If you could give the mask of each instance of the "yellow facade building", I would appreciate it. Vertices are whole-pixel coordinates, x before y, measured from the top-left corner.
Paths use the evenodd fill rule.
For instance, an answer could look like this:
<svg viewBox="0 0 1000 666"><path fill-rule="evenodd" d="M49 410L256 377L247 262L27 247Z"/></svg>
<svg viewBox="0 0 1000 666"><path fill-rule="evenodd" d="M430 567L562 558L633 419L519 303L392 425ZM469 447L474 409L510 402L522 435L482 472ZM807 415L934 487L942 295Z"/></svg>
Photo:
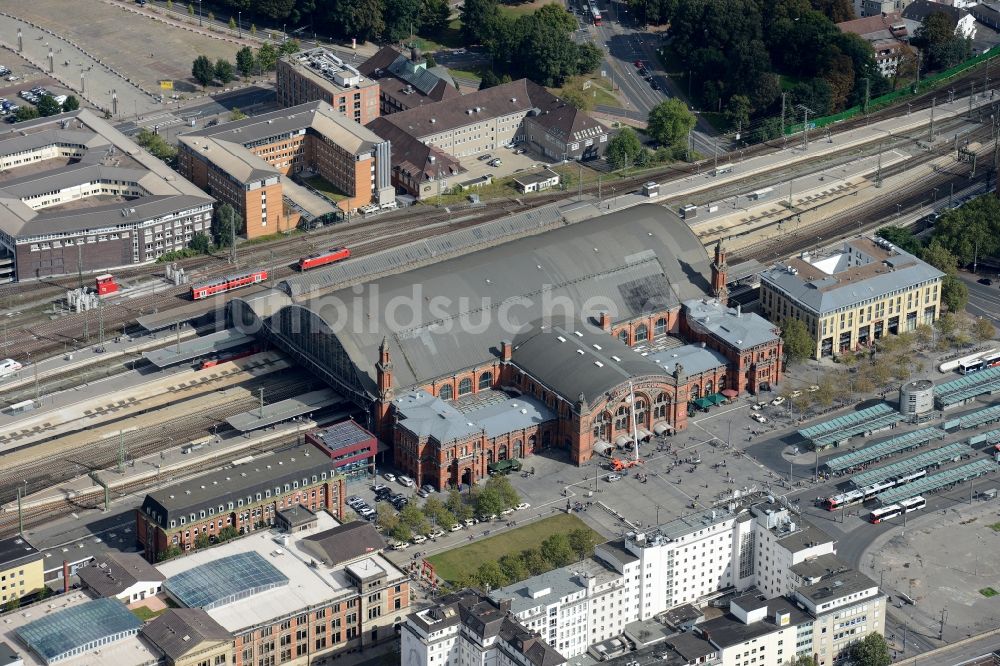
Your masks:
<svg viewBox="0 0 1000 666"><path fill-rule="evenodd" d="M813 357L817 358L868 348L885 335L911 331L924 324L932 324L940 315L942 272L881 238L858 237L847 241L836 251L813 255L806 253L761 273L761 306L763 314L773 322L779 323L787 319L796 319L804 322L815 343Z"/></svg>
<svg viewBox="0 0 1000 666"><path fill-rule="evenodd" d="M0 540L0 607L6 606L12 602L40 589L44 586L43 555L19 536L7 539Z"/></svg>

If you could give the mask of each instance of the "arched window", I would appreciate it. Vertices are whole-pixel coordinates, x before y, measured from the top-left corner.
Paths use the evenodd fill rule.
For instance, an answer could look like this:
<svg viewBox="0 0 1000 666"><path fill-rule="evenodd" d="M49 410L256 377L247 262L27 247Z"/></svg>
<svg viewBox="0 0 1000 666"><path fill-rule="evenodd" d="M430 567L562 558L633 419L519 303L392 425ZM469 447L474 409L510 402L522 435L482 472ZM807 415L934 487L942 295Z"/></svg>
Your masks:
<svg viewBox="0 0 1000 666"><path fill-rule="evenodd" d="M499 447L497 460L499 461L506 460L508 456L507 455L507 449L506 445L502 445Z"/></svg>
<svg viewBox="0 0 1000 666"><path fill-rule="evenodd" d="M533 453L536 451L537 443L537 439L536 435L530 435L528 442L528 451Z"/></svg>
<svg viewBox="0 0 1000 666"><path fill-rule="evenodd" d="M628 332L627 330L623 330L618 333L618 339L623 342L623 343L628 344Z"/></svg>
<svg viewBox="0 0 1000 666"><path fill-rule="evenodd" d="M695 384L691 390L691 400L696 400L701 397L700 385Z"/></svg>
<svg viewBox="0 0 1000 666"><path fill-rule="evenodd" d="M722 375L719 379L718 389L720 393L727 388L727 375Z"/></svg>
<svg viewBox="0 0 1000 666"><path fill-rule="evenodd" d="M667 416L671 400L669 395L665 392L662 392L656 399L654 405L654 419L662 419L667 418Z"/></svg>
<svg viewBox="0 0 1000 666"><path fill-rule="evenodd" d="M514 456L518 458L524 458L523 444L521 439L516 439L514 445Z"/></svg>
<svg viewBox="0 0 1000 666"><path fill-rule="evenodd" d="M714 384L712 380L708 380L705 384L704 391L705 395L709 395L713 393Z"/></svg>
<svg viewBox="0 0 1000 666"><path fill-rule="evenodd" d="M479 376L478 386L479 390L487 390L491 388L493 380L492 373L490 372L485 372Z"/></svg>
<svg viewBox="0 0 1000 666"><path fill-rule="evenodd" d="M648 339L648 327L644 324L640 324L635 331L635 341L638 342L644 341Z"/></svg>
<svg viewBox="0 0 1000 666"><path fill-rule="evenodd" d="M628 422L628 407L624 406L619 407L616 413L615 420L615 430L626 430Z"/></svg>
<svg viewBox="0 0 1000 666"><path fill-rule="evenodd" d="M610 441L610 430L611 420L610 415L606 412L601 412L596 418L594 422L593 433L595 438Z"/></svg>
<svg viewBox="0 0 1000 666"><path fill-rule="evenodd" d="M660 318L655 322L654 331L654 336L660 336L665 334L667 330L667 318Z"/></svg>
<svg viewBox="0 0 1000 666"><path fill-rule="evenodd" d="M644 399L635 399L635 417L637 426L644 426L646 422L647 404Z"/></svg>
<svg viewBox="0 0 1000 666"><path fill-rule="evenodd" d="M450 384L446 384L441 387L438 395L441 400L452 400L454 396L453 395L453 389Z"/></svg>
<svg viewBox="0 0 1000 666"><path fill-rule="evenodd" d="M469 378L463 378L460 382L458 390L458 395L461 396L466 395L472 392L472 380Z"/></svg>

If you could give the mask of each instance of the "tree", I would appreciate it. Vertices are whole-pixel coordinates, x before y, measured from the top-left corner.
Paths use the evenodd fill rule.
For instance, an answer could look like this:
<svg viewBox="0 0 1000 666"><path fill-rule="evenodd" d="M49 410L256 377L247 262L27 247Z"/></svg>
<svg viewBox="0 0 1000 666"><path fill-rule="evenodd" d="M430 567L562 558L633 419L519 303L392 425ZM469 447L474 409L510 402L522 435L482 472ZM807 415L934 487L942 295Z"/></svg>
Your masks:
<svg viewBox="0 0 1000 666"><path fill-rule="evenodd" d="M330 21L334 24L340 26L340 33L354 37L361 41L368 41L374 39L385 31L385 9L384 0L355 0L345 1L341 0L335 3L330 14Z"/></svg>
<svg viewBox="0 0 1000 666"><path fill-rule="evenodd" d="M192 3L187 4L187 12L189 16L194 16L195 10L194 12L194 7Z"/></svg>
<svg viewBox="0 0 1000 666"><path fill-rule="evenodd" d="M4 604L4 612L10 612L15 610L20 607L20 597L13 597ZM161 553L162 556L165 553ZM165 557L162 559L166 559Z"/></svg>
<svg viewBox="0 0 1000 666"><path fill-rule="evenodd" d="M230 113L230 121L236 121L244 119L248 117L246 114L241 111L238 107L234 107Z"/></svg>
<svg viewBox="0 0 1000 666"><path fill-rule="evenodd" d="M415 503L407 503L399 513L399 518L401 522L414 529L426 520L423 514Z"/></svg>
<svg viewBox="0 0 1000 666"><path fill-rule="evenodd" d="M990 321L983 317L979 317L974 322L972 328L972 334L977 341L982 342L994 339L996 336L996 330L994 326Z"/></svg>
<svg viewBox="0 0 1000 666"><path fill-rule="evenodd" d="M540 552L545 559L555 568L566 566L574 561L575 557L574 553L567 535L563 533L557 533L551 535L543 541L540 547Z"/></svg>
<svg viewBox="0 0 1000 666"><path fill-rule="evenodd" d="M295 0L256 0L254 7L256 11L271 19L279 20L288 18L292 11L295 5Z"/></svg>
<svg viewBox="0 0 1000 666"><path fill-rule="evenodd" d="M586 111L591 107L592 98L587 95L585 91L575 88L564 88L560 96L561 99L575 108Z"/></svg>
<svg viewBox="0 0 1000 666"><path fill-rule="evenodd" d="M783 349L789 361L796 362L812 357L815 352L816 344L803 321L789 318L781 321L781 335L783 342Z"/></svg>
<svg viewBox="0 0 1000 666"><path fill-rule="evenodd" d="M936 239L922 252L922 259L947 275L955 275L957 272L958 258L948 250L948 249Z"/></svg>
<svg viewBox="0 0 1000 666"><path fill-rule="evenodd" d="M283 56L286 55L290 55L299 52L301 48L300 42L296 39L287 39L279 46L278 51L279 55Z"/></svg>
<svg viewBox="0 0 1000 666"><path fill-rule="evenodd" d="M239 217L234 208L230 204L226 203L217 208L213 217L211 229L216 247L230 247L233 241L233 237L238 233L241 222Z"/></svg>
<svg viewBox="0 0 1000 666"><path fill-rule="evenodd" d="M211 247L211 240L204 232L198 232L193 235L191 240L189 243L189 248L201 254L209 254Z"/></svg>
<svg viewBox="0 0 1000 666"><path fill-rule="evenodd" d="M376 525L382 532L387 534L397 526L399 522L396 512L386 503L379 503L376 507Z"/></svg>
<svg viewBox="0 0 1000 666"><path fill-rule="evenodd" d="M72 95L68 95L66 99L62 104L62 108L64 112L69 112L77 110L80 106L79 101L76 97Z"/></svg>
<svg viewBox="0 0 1000 666"><path fill-rule="evenodd" d="M458 520L463 521L472 517L473 510L465 501L458 489L453 489L448 492L448 497L445 504L447 508Z"/></svg>
<svg viewBox="0 0 1000 666"><path fill-rule="evenodd" d="M761 143L781 137L781 120L778 118L766 118L755 124L747 136L747 141L752 144Z"/></svg>
<svg viewBox="0 0 1000 666"><path fill-rule="evenodd" d="M569 534L569 542L570 546L576 554L577 558L581 560L591 555L597 542L596 536L594 532L587 528L579 528L572 530Z"/></svg>
<svg viewBox="0 0 1000 666"><path fill-rule="evenodd" d="M235 74L233 64L227 60L221 58L216 61L214 71L215 77L223 86L234 80Z"/></svg>
<svg viewBox="0 0 1000 666"><path fill-rule="evenodd" d="M27 105L20 106L15 114L15 118L16 122L20 122L37 118L40 116L38 109L33 106Z"/></svg>
<svg viewBox="0 0 1000 666"><path fill-rule="evenodd" d="M675 97L660 103L649 112L648 120L647 133L662 145L676 146L687 140L688 133L692 130L696 123L696 119L683 102Z"/></svg>
<svg viewBox="0 0 1000 666"><path fill-rule="evenodd" d="M252 23L250 27L250 32L252 37L255 37L257 33L257 29L256 25Z"/></svg>
<svg viewBox="0 0 1000 666"><path fill-rule="evenodd" d="M46 94L41 96L36 105L40 116L46 117L58 114L62 112L62 107L60 103L56 101L53 96Z"/></svg>
<svg viewBox="0 0 1000 666"><path fill-rule="evenodd" d="M932 342L934 333L932 326L926 324L922 324L917 327L915 331L918 343L922 346L926 346Z"/></svg>
<svg viewBox="0 0 1000 666"><path fill-rule="evenodd" d="M892 662L888 646L884 638L881 634L873 632L860 641L853 644L850 649L850 655L853 662L859 666L889 666Z"/></svg>
<svg viewBox="0 0 1000 666"><path fill-rule="evenodd" d="M492 560L487 560L480 565L474 576L477 583L486 590L496 589L504 586L508 582L498 563Z"/></svg>
<svg viewBox="0 0 1000 666"><path fill-rule="evenodd" d="M251 48L247 46L240 49L236 54L236 67L244 78L252 74L255 64L254 54Z"/></svg>
<svg viewBox="0 0 1000 666"><path fill-rule="evenodd" d="M210 544L210 542L208 534L203 532L196 537L194 542L195 548L207 548Z"/></svg>
<svg viewBox="0 0 1000 666"><path fill-rule="evenodd" d="M552 569L551 565L538 549L532 548L521 551L519 557L531 576L538 575Z"/></svg>
<svg viewBox="0 0 1000 666"><path fill-rule="evenodd" d="M737 128L737 132L741 132L743 128L749 128L750 124L750 117L752 109L750 101L748 97L744 95L733 95L730 99L726 109L726 118L731 126Z"/></svg>
<svg viewBox="0 0 1000 666"><path fill-rule="evenodd" d="M790 664L790 666L815 666L815 662L812 656L808 655L800 655L795 657Z"/></svg>
<svg viewBox="0 0 1000 666"><path fill-rule="evenodd" d="M451 18L451 8L446 0L423 0L421 7L420 20L420 25L422 32L434 36L440 36L448 28Z"/></svg>
<svg viewBox="0 0 1000 666"><path fill-rule="evenodd" d="M215 75L215 68L207 56L200 55L193 61L192 70L192 77L205 88L212 83Z"/></svg>
<svg viewBox="0 0 1000 666"><path fill-rule="evenodd" d="M505 507L505 504L502 496L496 488L488 487L484 487L478 494L476 500L476 513L480 516L484 516L499 515Z"/></svg>
<svg viewBox="0 0 1000 666"><path fill-rule="evenodd" d="M968 289L964 282L953 275L947 275L942 279L941 288L941 302L952 312L961 312L968 303L969 298Z"/></svg>
<svg viewBox="0 0 1000 666"><path fill-rule="evenodd" d="M634 164L637 156L642 149L642 145L635 131L630 127L625 126L608 142L605 157L610 167L614 170L622 169Z"/></svg>
<svg viewBox="0 0 1000 666"><path fill-rule="evenodd" d="M176 158L177 150L174 146L170 144L160 135L145 129L141 129L135 139L137 143L148 151L152 155L170 164Z"/></svg>
<svg viewBox="0 0 1000 666"><path fill-rule="evenodd" d="M888 241L903 250L916 256L920 256L922 249L920 241L915 238L910 230L905 228L892 225L888 225L879 229L876 233L876 235Z"/></svg>
<svg viewBox="0 0 1000 666"><path fill-rule="evenodd" d="M178 545L172 544L158 553L157 560L161 562L180 556L182 551Z"/></svg>
<svg viewBox="0 0 1000 666"><path fill-rule="evenodd" d="M498 563L499 567L507 581L514 583L525 579L529 577L530 573L524 562L518 555L512 554L508 554L501 557Z"/></svg>
<svg viewBox="0 0 1000 666"><path fill-rule="evenodd" d="M398 521L388 533L394 540L401 542L408 542L413 536L411 528L401 521Z"/></svg>
<svg viewBox="0 0 1000 666"><path fill-rule="evenodd" d="M256 60L261 70L266 71L270 71L276 68L277 61L279 56L276 48L271 43L264 43L258 48Z"/></svg>
<svg viewBox="0 0 1000 666"><path fill-rule="evenodd" d="M496 26L502 18L497 0L466 0L460 10L460 16L463 41L468 44L477 44L484 43Z"/></svg>
<svg viewBox="0 0 1000 666"><path fill-rule="evenodd" d="M420 27L420 15L422 7L422 0L385 0L385 29L381 37L392 42L398 42L409 36Z"/></svg>
<svg viewBox="0 0 1000 666"><path fill-rule="evenodd" d="M444 504L436 497L433 496L426 499L422 510L424 515L429 519L440 525L441 523L439 517L446 512Z"/></svg>
<svg viewBox="0 0 1000 666"><path fill-rule="evenodd" d="M497 475L490 478L485 485L484 490L492 489L497 491L505 508L515 507L520 501L520 496L514 488L507 477L503 475Z"/></svg>
<svg viewBox="0 0 1000 666"><path fill-rule="evenodd" d="M237 26L235 19L231 16L228 23L229 30L236 30Z"/></svg>

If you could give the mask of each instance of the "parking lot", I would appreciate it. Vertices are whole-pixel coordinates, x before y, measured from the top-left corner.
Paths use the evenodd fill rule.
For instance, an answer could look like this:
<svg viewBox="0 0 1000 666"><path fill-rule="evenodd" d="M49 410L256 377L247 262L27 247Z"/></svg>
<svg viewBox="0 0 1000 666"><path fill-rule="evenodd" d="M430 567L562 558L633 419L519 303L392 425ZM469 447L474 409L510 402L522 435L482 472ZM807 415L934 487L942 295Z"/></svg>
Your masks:
<svg viewBox="0 0 1000 666"><path fill-rule="evenodd" d="M460 181L473 180L487 174L492 174L495 181L519 172L536 170L551 162L544 160L528 151L521 154L515 154L515 150L528 148L525 146L518 146L513 149L501 147L476 156L463 157L460 162L469 172L461 176ZM493 166L489 163L496 159L501 160L502 164L498 166ZM489 154L489 159L479 159Z"/></svg>

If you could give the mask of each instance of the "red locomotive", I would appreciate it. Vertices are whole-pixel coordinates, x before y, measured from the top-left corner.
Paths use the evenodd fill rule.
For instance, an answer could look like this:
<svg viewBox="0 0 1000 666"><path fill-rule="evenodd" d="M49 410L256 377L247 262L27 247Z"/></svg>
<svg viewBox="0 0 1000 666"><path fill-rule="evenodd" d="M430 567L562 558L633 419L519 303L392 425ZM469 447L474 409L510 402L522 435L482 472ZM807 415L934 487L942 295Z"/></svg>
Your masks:
<svg viewBox="0 0 1000 666"><path fill-rule="evenodd" d="M305 257L300 259L298 263L298 267L300 271L304 271L344 260L350 257L351 253L349 249L345 247L339 247Z"/></svg>
<svg viewBox="0 0 1000 666"><path fill-rule="evenodd" d="M104 274L96 277L95 282L96 291L99 296L102 296L118 292L119 290L119 286L111 274Z"/></svg>
<svg viewBox="0 0 1000 666"><path fill-rule="evenodd" d="M200 284L191 287L191 296L193 300L199 300L207 298L213 295L237 289L264 281L268 278L268 270L258 269L249 272L222 277L210 282Z"/></svg>
<svg viewBox="0 0 1000 666"><path fill-rule="evenodd" d="M259 349L255 346L251 346L250 348L240 351L203 360L199 369L204 370L217 366L218 364L232 361L248 357L259 352Z"/></svg>

